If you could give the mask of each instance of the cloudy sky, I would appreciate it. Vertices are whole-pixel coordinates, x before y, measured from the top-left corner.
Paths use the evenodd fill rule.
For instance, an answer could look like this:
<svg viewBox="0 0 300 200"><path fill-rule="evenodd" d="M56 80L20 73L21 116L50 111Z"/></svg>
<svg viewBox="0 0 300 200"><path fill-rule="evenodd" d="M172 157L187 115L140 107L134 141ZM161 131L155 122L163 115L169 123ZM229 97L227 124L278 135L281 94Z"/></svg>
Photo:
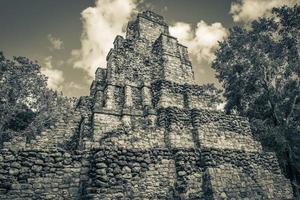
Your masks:
<svg viewBox="0 0 300 200"><path fill-rule="evenodd" d="M95 70L98 66L106 67L105 57L111 46L116 34L123 35L128 21L137 15L135 13L148 9L164 16L170 27L171 34L177 37L180 42L189 47L189 51L196 77L197 83L218 83L214 76L214 72L210 67L218 42L225 39L228 35L228 29L235 25L246 25L252 20L269 14L272 7L276 6L300 4L300 0L146 0L140 1L134 0L19 0L0 0L0 49L9 59L13 56L25 56L38 62L42 67L42 72L49 77L48 83L50 87L62 91L69 96L87 95Z"/></svg>

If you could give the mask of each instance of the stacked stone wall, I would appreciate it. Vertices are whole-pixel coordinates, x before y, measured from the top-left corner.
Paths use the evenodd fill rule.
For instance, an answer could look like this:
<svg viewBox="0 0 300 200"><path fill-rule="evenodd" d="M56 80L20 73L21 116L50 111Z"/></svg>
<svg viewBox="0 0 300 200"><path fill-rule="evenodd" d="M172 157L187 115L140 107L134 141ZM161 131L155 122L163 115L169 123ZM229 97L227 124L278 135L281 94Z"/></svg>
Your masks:
<svg viewBox="0 0 300 200"><path fill-rule="evenodd" d="M107 78L113 81L133 83L139 84L142 82L149 84L155 79L164 79L180 83L193 83L193 72L186 47L178 43L177 39L169 35L168 26L157 17L150 13L145 13L138 16L137 21L129 23L127 35L125 39L120 36L117 36L114 42L114 47L107 56L108 66Z"/></svg>
<svg viewBox="0 0 300 200"><path fill-rule="evenodd" d="M197 149L193 148L151 148L147 150L139 148L127 148L108 146L88 151L78 151L70 153L62 150L25 150L19 151L1 150L0 162L0 199L8 199L127 199L228 199L232 198L239 199L293 199L292 193L289 181L283 177L274 154L270 153L260 153L232 150L224 150L208 148Z"/></svg>
<svg viewBox="0 0 300 200"><path fill-rule="evenodd" d="M161 33L169 34L168 26L167 25L164 21L162 17L157 15L156 16L152 13L148 12L144 12L144 13L139 14L137 18L138 34L139 37L142 38L148 39L150 43L154 43L155 40L159 37Z"/></svg>
<svg viewBox="0 0 300 200"><path fill-rule="evenodd" d="M204 110L192 109L194 110L181 109L177 107L162 107L153 115L143 115L145 114L135 115L126 114L120 115L113 115L105 113L95 113L93 121L94 129L94 133L93 142L97 144L106 133L104 142L113 145L120 145L125 148L126 144L132 148L145 145L145 147L159 147L154 145L158 139L166 145L159 145L161 147L168 146L174 148L186 148L213 147L223 149L232 149L250 151L263 151L260 143L254 140L247 119L232 115L226 115L221 112L216 112L208 110Z"/></svg>
<svg viewBox="0 0 300 200"><path fill-rule="evenodd" d="M134 149L113 149L109 148L107 149L101 149L94 154L92 168L91 188L87 188L93 192L89 195L94 199L173 199L169 196L174 186L175 178L175 165L170 152L166 149L160 149L149 151Z"/></svg>
<svg viewBox="0 0 300 200"><path fill-rule="evenodd" d="M159 38L156 41L153 46L153 53L157 55L157 56L161 58L161 63L163 70L163 79L177 83L181 83L181 84L185 83L194 84L194 79L193 72L189 58L187 55L187 48L182 45L178 43L177 39L169 35L161 34Z"/></svg>
<svg viewBox="0 0 300 200"><path fill-rule="evenodd" d="M65 109L61 114L54 124L49 128L43 130L33 138L27 138L23 135L17 136L11 140L3 143L3 148L8 149L15 149L15 150L28 148L29 149L49 149L65 147L68 143L72 141L72 137L77 133L84 114L84 110L80 111Z"/></svg>
<svg viewBox="0 0 300 200"><path fill-rule="evenodd" d="M205 171L205 179L210 181L210 188L208 188L207 197L214 199L231 199L233 198L240 199L293 199L292 191L290 186L290 182L282 175L278 162L274 153L260 152L262 153L234 150L224 150L208 148L202 148L202 155Z"/></svg>
<svg viewBox="0 0 300 200"><path fill-rule="evenodd" d="M158 81L154 81L152 84L153 101L153 105L158 108L161 107L174 107L190 109L207 109L216 110L215 105L211 104L212 100L212 96L206 91L203 86L196 85L178 84L177 83L164 80L160 80Z"/></svg>
<svg viewBox="0 0 300 200"><path fill-rule="evenodd" d="M64 151L55 150L51 151L41 150L32 150L12 151L6 149L1 150L0 161L0 199L6 200L19 199L77 199L81 194L81 186L82 182L87 181L87 166L81 161L85 160L83 157L88 155L72 155Z"/></svg>
<svg viewBox="0 0 300 200"><path fill-rule="evenodd" d="M122 109L127 106L128 109L143 111L144 106L152 107L153 106L158 108L163 107L163 108L172 107L184 108L197 109L209 108L214 109L214 105L210 105L211 96L205 93L204 89L200 86L186 85L180 85L172 82L160 80L152 83L151 87L140 85L142 86L136 86L127 85L125 86L108 84L96 92L95 101L96 111L100 110L104 108L112 112L121 113Z"/></svg>
<svg viewBox="0 0 300 200"><path fill-rule="evenodd" d="M115 130L111 132L105 133L104 136L97 142L100 142L101 146L121 147L125 149L136 149L134 148L143 149L164 148L166 147L165 138L165 130L162 128L156 128L144 129L140 127L141 128L132 129L125 131L127 130Z"/></svg>
<svg viewBox="0 0 300 200"><path fill-rule="evenodd" d="M39 149L44 149L62 147L67 144L72 140L73 135L77 133L78 132L80 127L80 123L82 122L82 117L80 113L81 112L73 112L72 119L69 118L67 121L62 120L58 121L52 129L47 129L44 131L39 135L28 143L26 144L26 148Z"/></svg>
<svg viewBox="0 0 300 200"><path fill-rule="evenodd" d="M93 117L93 122L94 128L93 133L94 131L93 137L91 142L95 144L96 145L98 145L100 140L103 136L104 133L109 132L116 130L121 127L122 123L119 115L110 115L99 113L95 113Z"/></svg>

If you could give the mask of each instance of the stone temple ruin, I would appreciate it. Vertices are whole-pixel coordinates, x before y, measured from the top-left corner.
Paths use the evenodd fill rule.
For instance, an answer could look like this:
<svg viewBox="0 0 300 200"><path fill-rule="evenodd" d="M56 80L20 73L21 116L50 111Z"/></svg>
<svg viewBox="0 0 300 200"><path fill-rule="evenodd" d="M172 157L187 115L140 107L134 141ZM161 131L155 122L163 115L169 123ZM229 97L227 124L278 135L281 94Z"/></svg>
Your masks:
<svg viewBox="0 0 300 200"><path fill-rule="evenodd" d="M260 143L254 140L247 119L234 115L227 115L214 109L210 102L210 97L200 85L195 84L192 66L188 56L187 48L169 34L168 26L162 17L149 11L138 14L135 20L128 23L126 38L119 36L115 37L114 46L107 55L107 68L98 68L88 96L81 97L75 110L70 113L64 113L54 128L43 132L33 140L27 142L22 138L16 138L12 141L5 143L0 155L0 199L169 199L294 199L290 181L282 175L275 153L263 151Z"/></svg>

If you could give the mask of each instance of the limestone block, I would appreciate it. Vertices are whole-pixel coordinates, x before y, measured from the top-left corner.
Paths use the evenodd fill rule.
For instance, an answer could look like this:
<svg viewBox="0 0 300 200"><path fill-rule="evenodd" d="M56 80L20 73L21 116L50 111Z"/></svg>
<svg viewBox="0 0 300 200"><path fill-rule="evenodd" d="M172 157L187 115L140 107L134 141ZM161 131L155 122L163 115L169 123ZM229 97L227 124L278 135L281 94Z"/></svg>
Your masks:
<svg viewBox="0 0 300 200"><path fill-rule="evenodd" d="M127 85L126 87L125 85L125 99L124 108L128 109L132 109L133 103L133 96L132 87Z"/></svg>
<svg viewBox="0 0 300 200"><path fill-rule="evenodd" d="M95 73L95 80L97 81L101 81L99 82L104 81L105 81L107 76L107 69L105 68L99 68L101 67L97 68L97 69Z"/></svg>
<svg viewBox="0 0 300 200"><path fill-rule="evenodd" d="M109 85L109 87L108 85L105 91L105 108L110 109L112 110L116 108L114 94L114 86Z"/></svg>
<svg viewBox="0 0 300 200"><path fill-rule="evenodd" d="M152 104L151 99L152 101L151 89L149 87L145 86L143 87L142 88L142 93L143 105L148 107L151 108L152 106Z"/></svg>
<svg viewBox="0 0 300 200"><path fill-rule="evenodd" d="M176 93L171 91L167 89L162 89L161 91L161 95L158 103L158 107L163 108L172 107L183 108L184 106L184 98L183 94L179 93Z"/></svg>
<svg viewBox="0 0 300 200"><path fill-rule="evenodd" d="M244 135L237 132L231 131L225 131L220 128L216 123L210 122L212 123L207 123L198 128L198 130L200 145L204 147L211 148L229 149L242 150L253 152L258 152L262 151L262 149L261 144L257 141L253 139L252 135Z"/></svg>
<svg viewBox="0 0 300 200"><path fill-rule="evenodd" d="M103 133L115 130L116 129L121 125L121 121L119 116L114 115L110 115L98 113L96 114L94 114L93 122L94 126L94 139L95 141L99 141L103 135Z"/></svg>
<svg viewBox="0 0 300 200"><path fill-rule="evenodd" d="M154 18L153 19L153 14L151 14L144 12L146 13L139 14L138 17L137 22L138 30L138 34L140 38L144 38L148 40L152 43L154 43L154 42L160 35L162 33L168 34L168 26L164 23L162 19Z"/></svg>

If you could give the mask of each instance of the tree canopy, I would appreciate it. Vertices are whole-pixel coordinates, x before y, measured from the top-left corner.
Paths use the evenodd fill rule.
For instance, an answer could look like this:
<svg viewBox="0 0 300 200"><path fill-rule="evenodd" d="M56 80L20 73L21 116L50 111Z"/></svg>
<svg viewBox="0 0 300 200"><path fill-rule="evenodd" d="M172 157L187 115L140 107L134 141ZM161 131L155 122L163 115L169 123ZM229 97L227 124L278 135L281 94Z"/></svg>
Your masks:
<svg viewBox="0 0 300 200"><path fill-rule="evenodd" d="M263 18L253 21L250 27L235 27L230 30L230 35L228 39L219 43L220 47L216 54L216 58L213 63L212 67L216 70L218 80L222 83L225 90L224 95L227 101L225 108L226 113L230 113L234 110L241 115L249 118L256 137L260 139L265 147L276 151L279 157L279 160L284 170L293 180L294 186L297 186L296 179L300 180L300 91L299 87L300 75L300 64L299 60L300 52L300 42L299 38L300 34L300 7L298 5L291 7L274 8L272 17Z"/></svg>
<svg viewBox="0 0 300 200"><path fill-rule="evenodd" d="M47 88L47 77L41 73L41 67L37 64L24 57L14 57L13 60L6 59L2 52L0 52L0 103L0 145L1 143L10 139L16 135L22 135L29 139L40 133L45 128L49 127L54 124L57 117L61 114L61 110L71 107L70 99L63 96L62 94Z"/></svg>

